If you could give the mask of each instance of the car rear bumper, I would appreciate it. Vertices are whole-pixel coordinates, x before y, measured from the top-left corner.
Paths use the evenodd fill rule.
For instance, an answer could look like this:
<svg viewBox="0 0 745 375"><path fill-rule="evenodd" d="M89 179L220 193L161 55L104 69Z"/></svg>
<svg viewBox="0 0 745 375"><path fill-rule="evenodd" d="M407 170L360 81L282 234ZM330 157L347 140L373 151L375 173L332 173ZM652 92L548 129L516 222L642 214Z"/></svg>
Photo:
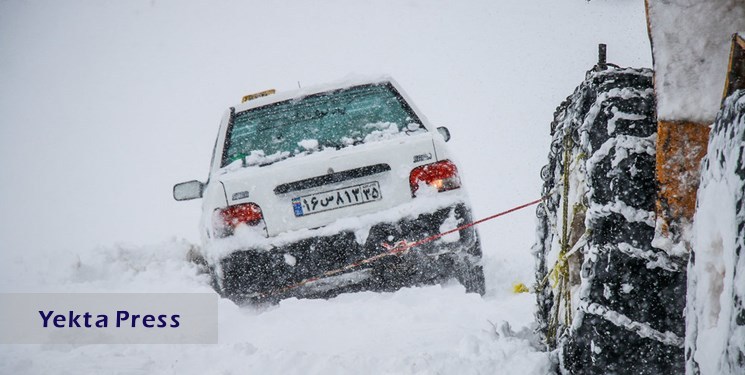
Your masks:
<svg viewBox="0 0 745 375"><path fill-rule="evenodd" d="M396 222L373 224L365 241L359 241L354 231L343 231L335 235L312 237L269 250L245 249L234 251L219 262L216 274L218 289L224 296L239 302L264 299L275 300L291 297L324 298L345 292L367 290L383 291L394 290L407 286L437 283L456 276L465 266L475 264L480 260L481 254L479 239L475 227L463 229L446 237L414 247L404 254L386 257L298 286L303 281L321 276L325 273L343 268L387 251L382 244L394 244L403 240L413 242L472 221L470 209L462 203Z"/></svg>

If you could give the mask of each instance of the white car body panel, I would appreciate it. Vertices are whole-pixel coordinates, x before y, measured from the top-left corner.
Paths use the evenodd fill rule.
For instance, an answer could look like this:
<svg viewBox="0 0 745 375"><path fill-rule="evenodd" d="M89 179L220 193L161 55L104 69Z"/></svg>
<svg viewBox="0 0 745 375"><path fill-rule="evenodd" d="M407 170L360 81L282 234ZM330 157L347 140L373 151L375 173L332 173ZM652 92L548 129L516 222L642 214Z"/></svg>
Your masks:
<svg viewBox="0 0 745 375"><path fill-rule="evenodd" d="M414 168L450 158L443 138L413 104L409 98L391 78L382 78L307 89L267 96L238 105L234 108L235 114L249 109L317 93L371 83L390 82L411 108L427 131L338 149L326 149L305 155L295 156L264 166L237 167L233 165L220 168L231 111L226 112L222 120L211 165L210 176L203 193L203 211L201 223L203 241L207 244L216 239L213 224L213 212L218 209L233 205L251 202L261 207L265 226L261 228L265 237L271 238L286 232L323 227L344 218L372 214L414 201L409 183L409 175ZM303 196L366 183L379 182L382 199L370 202L296 217L291 199ZM391 170L334 183L282 193L274 192L279 185L326 175L330 172L341 172L384 163ZM463 193L455 191L440 193L446 195L459 195Z"/></svg>

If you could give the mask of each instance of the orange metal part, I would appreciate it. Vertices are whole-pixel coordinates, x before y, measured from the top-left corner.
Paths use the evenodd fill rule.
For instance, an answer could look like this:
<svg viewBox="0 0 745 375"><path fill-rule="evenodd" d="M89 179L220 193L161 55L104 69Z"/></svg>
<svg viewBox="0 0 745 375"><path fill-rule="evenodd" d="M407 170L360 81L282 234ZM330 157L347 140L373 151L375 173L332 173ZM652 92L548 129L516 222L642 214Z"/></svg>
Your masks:
<svg viewBox="0 0 745 375"><path fill-rule="evenodd" d="M696 198L700 174L700 161L706 155L710 125L706 124L678 121L658 121L658 137L656 159L656 171L659 187L657 206L657 213L668 225L672 222L691 221L695 212Z"/></svg>

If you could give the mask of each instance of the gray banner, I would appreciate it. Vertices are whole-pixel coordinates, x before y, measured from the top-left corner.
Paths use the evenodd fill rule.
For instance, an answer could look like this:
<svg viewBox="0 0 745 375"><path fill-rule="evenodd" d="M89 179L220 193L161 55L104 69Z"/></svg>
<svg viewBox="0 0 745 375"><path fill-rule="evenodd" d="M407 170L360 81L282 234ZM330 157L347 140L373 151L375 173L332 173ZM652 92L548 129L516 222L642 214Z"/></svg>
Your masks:
<svg viewBox="0 0 745 375"><path fill-rule="evenodd" d="M217 295L212 293L24 293L0 293L0 344L217 344Z"/></svg>

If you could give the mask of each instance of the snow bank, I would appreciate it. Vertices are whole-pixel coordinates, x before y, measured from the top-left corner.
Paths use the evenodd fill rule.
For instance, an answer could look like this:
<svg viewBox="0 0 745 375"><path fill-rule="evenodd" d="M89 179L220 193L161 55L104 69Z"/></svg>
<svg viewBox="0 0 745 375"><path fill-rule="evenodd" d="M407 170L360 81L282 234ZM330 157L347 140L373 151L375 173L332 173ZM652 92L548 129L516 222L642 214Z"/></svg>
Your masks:
<svg viewBox="0 0 745 375"><path fill-rule="evenodd" d="M547 355L536 351L527 341L518 337L499 337L484 317L495 305L473 301L479 297L465 295L461 289L432 287L425 290L405 290L392 295L363 294L343 296L334 301L309 301L289 300L273 310L261 312L241 310L223 303L220 307L221 336L219 345L185 345L177 346L155 345L110 346L100 345L58 347L16 346L0 354L3 360L0 370L4 373L53 373L63 367L73 373L102 373L181 374L229 374L246 373L269 374L365 374L422 373L463 374L497 373L512 374L546 374L549 370Z"/></svg>
<svg viewBox="0 0 745 375"><path fill-rule="evenodd" d="M648 7L655 71L655 86L657 94L657 114L659 120L685 120L704 123L713 122L720 105L726 75L729 47L732 34L745 30L745 3L741 0L649 0Z"/></svg>
<svg viewBox="0 0 745 375"><path fill-rule="evenodd" d="M715 374L742 374L745 370L745 364L742 360L745 353L745 91L738 91L728 98L711 132L707 155L703 161L701 183L698 193L698 206L693 225L694 233L693 252L688 272L687 333L686 341L687 352L692 353L687 362L688 373Z"/></svg>
<svg viewBox="0 0 745 375"><path fill-rule="evenodd" d="M499 298L482 298L475 294L466 294L461 285L450 284L419 288L407 288L394 293L359 293L342 295L330 300L307 300L289 299L270 307L239 307L224 298L219 301L219 343L215 345L4 345L0 353L0 374L27 374L65 373L83 374L119 373L130 374L235 374L239 373L300 374L463 373L546 374L552 367L548 354L535 349L532 328L533 296L497 293ZM79 252L28 253L15 261L21 266L14 274L0 274L0 291L73 292L210 292L209 278L185 258L193 246L185 241L174 241L151 246L120 245ZM514 277L516 271L492 258L488 266L505 277ZM502 326L499 335L493 323ZM510 325L519 333L511 332Z"/></svg>
<svg viewBox="0 0 745 375"><path fill-rule="evenodd" d="M0 292L67 293L162 293L211 292L207 276L199 273L198 268L193 264L185 261L189 252L193 249L193 245L185 241L174 240L164 243L146 246L137 246L126 244L119 244L108 247L100 247L87 251L69 252L52 250L45 252L29 252L13 257L10 261L13 267L6 267L0 275Z"/></svg>

